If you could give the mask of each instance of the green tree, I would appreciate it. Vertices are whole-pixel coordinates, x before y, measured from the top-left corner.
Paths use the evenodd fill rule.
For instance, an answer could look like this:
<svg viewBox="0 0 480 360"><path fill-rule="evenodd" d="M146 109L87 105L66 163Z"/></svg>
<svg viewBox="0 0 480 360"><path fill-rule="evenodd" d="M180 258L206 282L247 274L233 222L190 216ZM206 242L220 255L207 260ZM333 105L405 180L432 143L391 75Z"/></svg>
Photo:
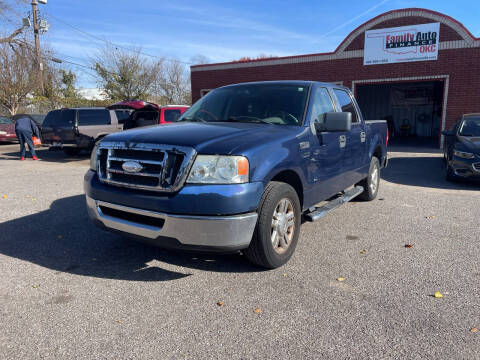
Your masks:
<svg viewBox="0 0 480 360"><path fill-rule="evenodd" d="M103 89L107 97L111 100L147 99L153 92L162 68L163 60L155 62L146 59L138 50L131 52L124 51L109 46L100 50L93 60L93 66L99 77L99 87Z"/></svg>
<svg viewBox="0 0 480 360"><path fill-rule="evenodd" d="M71 69L68 72L64 70L60 70L61 80L61 94L62 92L64 98L77 98L78 94L75 86L77 77L75 73L73 73Z"/></svg>

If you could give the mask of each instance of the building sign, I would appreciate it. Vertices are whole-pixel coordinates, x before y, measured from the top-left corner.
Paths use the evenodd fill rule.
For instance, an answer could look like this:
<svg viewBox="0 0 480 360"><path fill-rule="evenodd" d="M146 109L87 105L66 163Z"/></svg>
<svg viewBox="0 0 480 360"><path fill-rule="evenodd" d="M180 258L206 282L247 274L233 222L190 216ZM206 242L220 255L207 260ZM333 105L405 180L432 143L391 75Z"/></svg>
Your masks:
<svg viewBox="0 0 480 360"><path fill-rule="evenodd" d="M437 60L438 56L439 30L441 23L430 23L392 28L371 30L365 32L364 57L364 65L372 65L405 62L422 61Z"/></svg>

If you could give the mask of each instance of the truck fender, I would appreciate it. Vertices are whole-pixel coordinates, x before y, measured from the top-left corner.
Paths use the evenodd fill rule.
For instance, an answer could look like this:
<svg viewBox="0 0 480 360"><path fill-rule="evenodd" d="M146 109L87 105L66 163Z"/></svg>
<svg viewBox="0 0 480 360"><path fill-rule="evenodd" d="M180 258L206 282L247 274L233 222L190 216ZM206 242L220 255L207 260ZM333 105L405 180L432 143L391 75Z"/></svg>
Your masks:
<svg viewBox="0 0 480 360"><path fill-rule="evenodd" d="M263 183L265 188L269 182L279 176L282 177L282 181L290 184L297 192L301 203L303 204L303 198L306 181L303 170L294 161L295 157L285 147L274 153L264 156L256 162L257 166L254 171L251 181L258 181Z"/></svg>
<svg viewBox="0 0 480 360"><path fill-rule="evenodd" d="M368 157L370 160L373 156L377 156L379 159L381 164L384 164L386 151L385 150L381 136L379 134L375 134L373 138L371 140L369 146L368 153Z"/></svg>

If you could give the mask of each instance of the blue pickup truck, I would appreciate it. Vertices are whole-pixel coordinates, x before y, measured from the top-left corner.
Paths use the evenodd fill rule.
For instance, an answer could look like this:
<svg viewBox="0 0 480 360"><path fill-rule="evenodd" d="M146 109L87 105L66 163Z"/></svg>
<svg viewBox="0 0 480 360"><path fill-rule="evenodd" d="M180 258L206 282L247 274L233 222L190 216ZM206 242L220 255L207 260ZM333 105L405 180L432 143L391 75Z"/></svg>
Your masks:
<svg viewBox="0 0 480 360"><path fill-rule="evenodd" d="M84 185L89 216L101 228L121 233L158 246L200 251L241 252L253 263L266 268L276 268L286 263L293 254L298 241L302 220L316 221L340 205L356 197L372 201L378 193L381 167L386 166L388 135L386 121L365 121L350 90L338 85L308 81L275 81L237 84L222 87L212 91L198 101L174 123L111 134L96 144L91 157L91 169L85 174Z"/></svg>

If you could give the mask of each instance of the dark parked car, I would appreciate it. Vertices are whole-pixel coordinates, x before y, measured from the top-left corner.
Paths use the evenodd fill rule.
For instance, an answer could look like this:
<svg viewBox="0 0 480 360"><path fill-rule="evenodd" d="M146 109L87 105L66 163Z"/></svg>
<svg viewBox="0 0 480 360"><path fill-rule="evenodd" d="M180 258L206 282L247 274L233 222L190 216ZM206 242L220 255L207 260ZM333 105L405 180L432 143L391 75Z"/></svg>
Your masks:
<svg viewBox="0 0 480 360"><path fill-rule="evenodd" d="M480 180L480 113L466 114L462 116L450 130L441 132L445 136L444 151L444 157L446 161L446 178L449 180L462 179L473 179Z"/></svg>
<svg viewBox="0 0 480 360"><path fill-rule="evenodd" d="M55 147L62 148L67 155L76 155L82 150L91 150L96 141L111 133L123 130L123 125L119 120L117 116L117 111L103 108L63 108L65 109L54 110L49 112L43 123L42 132L43 142L51 147Z"/></svg>
<svg viewBox="0 0 480 360"><path fill-rule="evenodd" d="M0 142L7 142L16 141L17 139L15 131L15 126L13 122L10 118L4 116L0 116Z"/></svg>

